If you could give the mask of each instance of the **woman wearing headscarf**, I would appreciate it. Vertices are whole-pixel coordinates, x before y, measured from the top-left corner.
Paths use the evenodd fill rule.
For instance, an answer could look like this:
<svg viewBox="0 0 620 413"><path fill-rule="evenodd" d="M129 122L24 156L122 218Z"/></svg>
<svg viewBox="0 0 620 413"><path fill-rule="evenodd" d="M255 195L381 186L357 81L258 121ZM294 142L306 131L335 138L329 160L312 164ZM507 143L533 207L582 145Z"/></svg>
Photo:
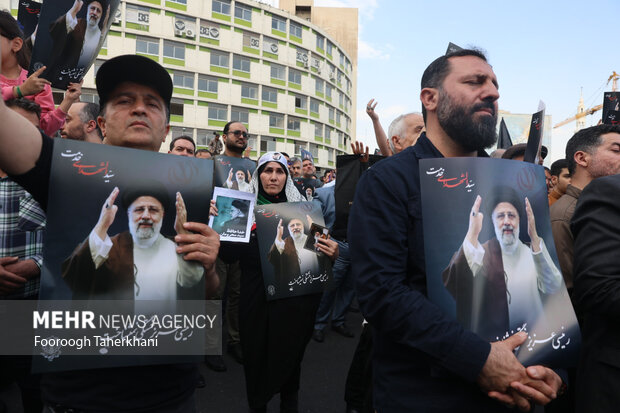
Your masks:
<svg viewBox="0 0 620 413"><path fill-rule="evenodd" d="M239 320L241 344L243 352L247 397L251 412L265 412L267 404L275 394L280 393L280 412L298 412L298 393L300 381L300 369L305 349L312 335L315 316L321 297L319 293L267 301L266 297L257 238L253 229L249 244L226 245L222 250L226 259L240 259L242 273ZM255 195L257 205L287 202L301 202L306 200L294 186L284 156L277 152L268 152L260 158L250 184ZM319 240L318 249L334 261L338 254L338 247L336 242L330 239Z"/></svg>

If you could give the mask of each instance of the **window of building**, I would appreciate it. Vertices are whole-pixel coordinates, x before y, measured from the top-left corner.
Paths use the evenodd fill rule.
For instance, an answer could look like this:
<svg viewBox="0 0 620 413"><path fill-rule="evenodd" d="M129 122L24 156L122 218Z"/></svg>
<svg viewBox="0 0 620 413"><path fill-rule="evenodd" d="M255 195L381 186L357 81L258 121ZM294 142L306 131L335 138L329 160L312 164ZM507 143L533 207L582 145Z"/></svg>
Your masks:
<svg viewBox="0 0 620 413"><path fill-rule="evenodd" d="M214 66L222 67L227 68L229 67L229 55L226 53L221 53L213 51L211 51L210 58L210 64Z"/></svg>
<svg viewBox="0 0 620 413"><path fill-rule="evenodd" d="M252 8L243 4L236 2L235 3L235 18L237 18L251 22L252 18Z"/></svg>
<svg viewBox="0 0 620 413"><path fill-rule="evenodd" d="M334 150L332 148L328 148L328 161L330 162L334 162L335 158L334 157Z"/></svg>
<svg viewBox="0 0 620 413"><path fill-rule="evenodd" d="M328 109L328 117L329 121L333 122L334 121L335 113L334 108L330 107Z"/></svg>
<svg viewBox="0 0 620 413"><path fill-rule="evenodd" d="M344 96L342 92L338 91L338 97L339 105L344 105Z"/></svg>
<svg viewBox="0 0 620 413"><path fill-rule="evenodd" d="M306 64L308 64L309 55L307 50L299 47L297 47L296 50L296 61Z"/></svg>
<svg viewBox="0 0 620 413"><path fill-rule="evenodd" d="M132 5L127 4L126 9L126 23L130 23L141 26L145 29L148 30L150 18L150 10L149 8Z"/></svg>
<svg viewBox="0 0 620 413"><path fill-rule="evenodd" d="M256 150L257 146L256 147L257 138L254 136L250 135L248 138L248 147L254 149L252 150Z"/></svg>
<svg viewBox="0 0 620 413"><path fill-rule="evenodd" d="M290 131L300 131L300 119L295 117L289 116L288 115L287 128Z"/></svg>
<svg viewBox="0 0 620 413"><path fill-rule="evenodd" d="M284 129L284 115L275 113L270 113L269 118L269 126L272 128L277 128Z"/></svg>
<svg viewBox="0 0 620 413"><path fill-rule="evenodd" d="M166 0L174 3L182 4L183 5L187 5L187 0Z"/></svg>
<svg viewBox="0 0 620 413"><path fill-rule="evenodd" d="M327 39L326 46L326 53L331 55L333 50L333 44L328 40Z"/></svg>
<svg viewBox="0 0 620 413"><path fill-rule="evenodd" d="M185 48L184 44L180 43L173 42L165 40L164 43L164 57L167 57L181 60L185 60Z"/></svg>
<svg viewBox="0 0 620 413"><path fill-rule="evenodd" d="M250 59L243 56L238 55L234 55L233 58L233 69L245 72L250 72L250 63L251 63Z"/></svg>
<svg viewBox="0 0 620 413"><path fill-rule="evenodd" d="M319 155L319 150L318 145L311 143L310 142L309 147L310 151L314 158L317 160Z"/></svg>
<svg viewBox="0 0 620 413"><path fill-rule="evenodd" d="M338 145L344 145L345 143L345 138L344 134L343 134L339 132L338 135Z"/></svg>
<svg viewBox="0 0 620 413"><path fill-rule="evenodd" d="M264 36L263 39L263 51L274 54L278 54L279 46L279 41L275 39Z"/></svg>
<svg viewBox="0 0 620 413"><path fill-rule="evenodd" d="M340 65L344 67L345 65L345 57L341 52L340 55L339 61Z"/></svg>
<svg viewBox="0 0 620 413"><path fill-rule="evenodd" d="M219 39L220 31L218 24L207 21L200 21L200 36L203 37L213 39Z"/></svg>
<svg viewBox="0 0 620 413"><path fill-rule="evenodd" d="M342 78L343 74L342 71L338 70L337 73L337 80L338 84L341 84L342 82Z"/></svg>
<svg viewBox="0 0 620 413"><path fill-rule="evenodd" d="M311 98L310 101L310 111L314 113L319 113L319 101Z"/></svg>
<svg viewBox="0 0 620 413"><path fill-rule="evenodd" d="M321 79L317 78L315 78L315 91L318 92L323 93L324 91L324 86L325 82Z"/></svg>
<svg viewBox="0 0 620 413"><path fill-rule="evenodd" d="M267 152L276 151L276 142L277 142L276 138L272 137L268 137L263 136L261 139L260 148L261 152Z"/></svg>
<svg viewBox="0 0 620 413"><path fill-rule="evenodd" d="M329 83L325 82L325 93L326 97L331 98L332 96L332 92L333 88Z"/></svg>
<svg viewBox="0 0 620 413"><path fill-rule="evenodd" d="M159 40L150 38L140 37L136 37L136 53L148 54L150 55L159 56Z"/></svg>
<svg viewBox="0 0 620 413"><path fill-rule="evenodd" d="M301 85L301 72L297 70L290 68L289 69L289 82Z"/></svg>
<svg viewBox="0 0 620 413"><path fill-rule="evenodd" d="M290 21L289 24L289 34L298 38L302 38L302 26L296 22Z"/></svg>
<svg viewBox="0 0 620 413"><path fill-rule="evenodd" d="M325 37L317 33L316 36L316 47L322 49L324 49Z"/></svg>
<svg viewBox="0 0 620 413"><path fill-rule="evenodd" d="M218 82L217 78L203 75L199 75L198 80L198 90L206 92L217 93L218 91Z"/></svg>
<svg viewBox="0 0 620 413"><path fill-rule="evenodd" d="M231 121L242 122L240 123L248 124L249 122L249 112L247 109L235 107L231 107Z"/></svg>
<svg viewBox="0 0 620 413"><path fill-rule="evenodd" d="M323 125L319 123L315 123L315 136L320 137L324 136L323 135Z"/></svg>
<svg viewBox="0 0 620 413"><path fill-rule="evenodd" d="M272 29L280 31L286 33L286 21L285 19L275 15L272 15Z"/></svg>
<svg viewBox="0 0 620 413"><path fill-rule="evenodd" d="M181 127L176 127L174 126L170 128L170 131L172 139L182 135L187 135L192 136L193 134L193 129L189 128Z"/></svg>
<svg viewBox="0 0 620 413"><path fill-rule="evenodd" d="M241 88L241 97L256 100L258 99L258 86L252 84L242 83Z"/></svg>
<svg viewBox="0 0 620 413"><path fill-rule="evenodd" d="M326 125L325 128L325 141L330 143L331 139L332 128Z"/></svg>
<svg viewBox="0 0 620 413"><path fill-rule="evenodd" d="M212 0L212 11L215 12L226 15L230 15L230 1L228 0Z"/></svg>
<svg viewBox="0 0 620 413"><path fill-rule="evenodd" d="M264 86L262 88L262 100L265 101L273 103L277 103L277 96L278 92L277 89L271 88Z"/></svg>
<svg viewBox="0 0 620 413"><path fill-rule="evenodd" d="M336 123L339 124L341 123L341 113L340 111L336 111Z"/></svg>
<svg viewBox="0 0 620 413"><path fill-rule="evenodd" d="M272 62L271 67L271 78L282 80L286 80L286 71L285 67L280 65L274 64Z"/></svg>
<svg viewBox="0 0 620 413"><path fill-rule="evenodd" d="M248 47L255 49L259 49L260 45L260 41L259 36L258 34L245 32L243 34L243 46Z"/></svg>
<svg viewBox="0 0 620 413"><path fill-rule="evenodd" d="M214 137L214 133L215 131L203 129L198 129L197 131L197 135L196 144L199 146L207 146L209 143Z"/></svg>
<svg viewBox="0 0 620 413"><path fill-rule="evenodd" d="M227 106L223 105L211 104L209 104L208 111L208 118L212 120L216 120L227 121L228 119L228 113Z"/></svg>
<svg viewBox="0 0 620 413"><path fill-rule="evenodd" d="M183 116L184 112L184 104L183 100L179 99L173 98L170 103L170 114L172 115Z"/></svg>
<svg viewBox="0 0 620 413"><path fill-rule="evenodd" d="M307 97L298 95L296 95L295 98L295 108L305 110L307 109Z"/></svg>
<svg viewBox="0 0 620 413"><path fill-rule="evenodd" d="M194 89L194 75L190 73L182 72L174 72L173 77L173 83L175 87L185 88L190 89Z"/></svg>

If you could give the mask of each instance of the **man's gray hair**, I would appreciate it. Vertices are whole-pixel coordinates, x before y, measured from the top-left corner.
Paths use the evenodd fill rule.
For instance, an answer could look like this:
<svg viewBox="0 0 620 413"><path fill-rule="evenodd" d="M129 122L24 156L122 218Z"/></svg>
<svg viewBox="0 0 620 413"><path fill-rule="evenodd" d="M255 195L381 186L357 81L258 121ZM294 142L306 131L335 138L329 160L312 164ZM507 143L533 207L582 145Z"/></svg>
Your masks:
<svg viewBox="0 0 620 413"><path fill-rule="evenodd" d="M393 136L397 136L402 137L405 131L405 127L404 122L405 118L411 115L417 115L422 116L422 114L418 112L412 112L410 113L402 114L393 120L389 126L388 131L388 141L391 149L394 154L395 152L395 147L392 138Z"/></svg>
<svg viewBox="0 0 620 413"><path fill-rule="evenodd" d="M289 165L291 165L291 166L299 162L300 163L302 163L301 159L298 157L291 157L289 160Z"/></svg>

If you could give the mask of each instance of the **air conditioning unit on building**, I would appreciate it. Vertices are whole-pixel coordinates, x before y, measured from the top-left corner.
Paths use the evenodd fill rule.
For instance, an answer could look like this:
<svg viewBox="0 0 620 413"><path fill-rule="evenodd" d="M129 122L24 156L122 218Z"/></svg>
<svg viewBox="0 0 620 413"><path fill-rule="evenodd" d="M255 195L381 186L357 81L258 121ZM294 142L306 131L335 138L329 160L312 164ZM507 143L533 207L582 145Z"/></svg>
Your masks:
<svg viewBox="0 0 620 413"><path fill-rule="evenodd" d="M193 30L189 29L188 28L185 32L185 36L188 38L195 38L195 34Z"/></svg>
<svg viewBox="0 0 620 413"><path fill-rule="evenodd" d="M308 62L306 60L304 63L304 68L309 69L310 66Z"/></svg>
<svg viewBox="0 0 620 413"><path fill-rule="evenodd" d="M331 72L330 72L329 76L330 80L335 81L336 75L337 74L333 71Z"/></svg>

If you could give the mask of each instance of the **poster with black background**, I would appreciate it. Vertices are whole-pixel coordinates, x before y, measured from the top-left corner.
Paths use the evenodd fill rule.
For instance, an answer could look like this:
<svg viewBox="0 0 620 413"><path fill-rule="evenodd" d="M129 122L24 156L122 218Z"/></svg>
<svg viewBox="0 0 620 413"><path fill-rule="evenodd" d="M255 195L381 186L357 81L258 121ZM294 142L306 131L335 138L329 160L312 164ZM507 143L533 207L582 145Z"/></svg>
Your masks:
<svg viewBox="0 0 620 413"><path fill-rule="evenodd" d="M49 80L54 88L66 89L69 83L81 81L97 56L104 42L115 15L120 5L120 0L96 0L92 1L70 0L45 1L41 9L35 42L33 46L29 75L44 66L47 67L41 77ZM67 13L71 16L71 21L67 24Z"/></svg>
<svg viewBox="0 0 620 413"><path fill-rule="evenodd" d="M239 158L220 155L214 157L214 186L219 187L243 191L244 192L250 192L250 188L249 184L253 173L256 168L256 163L250 159L244 158Z"/></svg>
<svg viewBox="0 0 620 413"><path fill-rule="evenodd" d="M261 205L257 205L255 209L256 227L267 300L273 300L283 298L322 292L331 277L331 260L325 255L304 248L308 237L314 237L309 233L313 223L324 226L324 220L319 206L311 202L298 202Z"/></svg>
<svg viewBox="0 0 620 413"><path fill-rule="evenodd" d="M18 8L18 21L22 27L22 30L24 34L24 38L27 38L31 36L37 26L41 9L42 4L40 2L25 0L20 0Z"/></svg>
<svg viewBox="0 0 620 413"><path fill-rule="evenodd" d="M105 306L108 299L107 310L135 314L151 311L153 302L162 304L155 310L174 315L184 303L205 302L204 268L200 262L184 260L182 255L176 253L174 238L177 233L174 221L185 216L187 222L207 223L212 192L213 161L69 140L55 140L52 160L47 215L47 229L43 253L39 308L48 308L68 300L76 300L76 307L89 301ZM156 357L138 354L132 357L115 358L92 356L59 358L52 363L36 358L35 366L40 369L53 370L175 362L179 356ZM108 212L113 210L106 234L112 240L107 255L90 241ZM204 332L193 337L204 340ZM176 207L181 201L185 208ZM199 350L203 351L204 344L199 344ZM154 354L173 354L160 351ZM100 236L103 245L107 242Z"/></svg>
<svg viewBox="0 0 620 413"><path fill-rule="evenodd" d="M580 337L577 321L561 274L551 230L544 167L525 162L499 159L454 158L422 160L420 164L420 172L428 296L447 314L489 342L501 340L520 331L528 332L528 338L518 350L517 357L525 365L543 364L555 367L568 367L575 364L578 357Z"/></svg>
<svg viewBox="0 0 620 413"><path fill-rule="evenodd" d="M386 157L379 155L369 155L369 162L361 162L361 157L358 155L339 155L337 158L337 177L335 187L335 204L336 213L335 222L332 231L335 237L339 239L346 238L349 213L354 197L358 181L364 171L377 162Z"/></svg>
<svg viewBox="0 0 620 413"><path fill-rule="evenodd" d="M602 120L604 124L615 124L611 121L620 121L620 119L616 118L614 114L609 112L616 112L620 111L620 92L605 92L604 95L602 114Z"/></svg>

